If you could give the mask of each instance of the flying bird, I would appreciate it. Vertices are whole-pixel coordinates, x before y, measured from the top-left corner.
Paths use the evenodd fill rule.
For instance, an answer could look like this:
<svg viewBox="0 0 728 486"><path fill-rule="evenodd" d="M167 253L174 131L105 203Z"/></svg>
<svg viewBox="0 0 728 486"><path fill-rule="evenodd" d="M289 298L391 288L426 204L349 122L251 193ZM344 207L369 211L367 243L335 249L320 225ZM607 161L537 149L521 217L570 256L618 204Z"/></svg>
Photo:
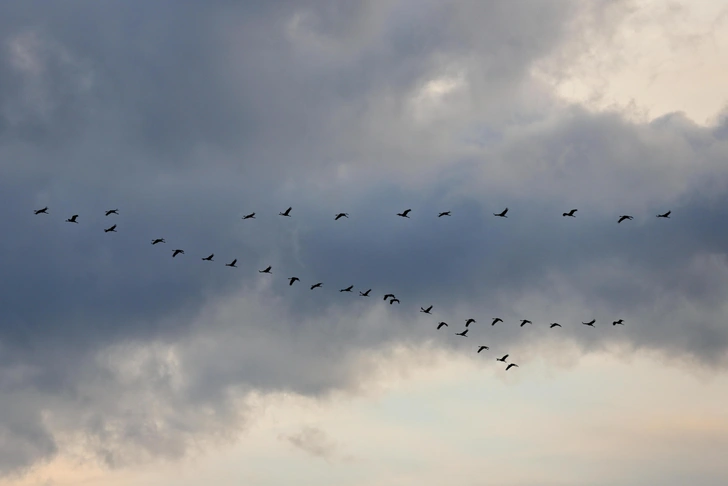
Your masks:
<svg viewBox="0 0 728 486"><path fill-rule="evenodd" d="M35 210L34 209L34 213L35 215L42 214L48 214L48 206L45 207L41 209Z"/></svg>
<svg viewBox="0 0 728 486"><path fill-rule="evenodd" d="M509 354L507 354L502 357L503 358L498 358L496 359L497 361L506 362L507 357L508 359Z"/></svg>
<svg viewBox="0 0 728 486"><path fill-rule="evenodd" d="M316 288L320 288L322 286L322 282L318 282L320 283L317 283L311 286L310 289L312 290Z"/></svg>
<svg viewBox="0 0 728 486"><path fill-rule="evenodd" d="M353 288L353 285L351 285L348 287L340 290L340 292L351 292Z"/></svg>
<svg viewBox="0 0 728 486"><path fill-rule="evenodd" d="M166 242L164 238L160 238L152 240L151 244L154 245L158 244L159 243L166 243Z"/></svg>
<svg viewBox="0 0 728 486"><path fill-rule="evenodd" d="M520 327L522 327L526 324L531 324L533 323L529 320L524 320L526 319L522 320L521 321Z"/></svg>
<svg viewBox="0 0 728 486"><path fill-rule="evenodd" d="M500 217L507 218L506 213L508 212L508 208L506 208L500 213L493 213L494 216Z"/></svg>
<svg viewBox="0 0 728 486"><path fill-rule="evenodd" d="M589 326L594 327L594 325L596 321L594 318L592 321L588 322L582 322L583 325L585 325Z"/></svg>
<svg viewBox="0 0 728 486"><path fill-rule="evenodd" d="M562 217L563 216L566 217L575 217L575 212L577 212L577 209L573 209L568 212L563 213Z"/></svg>
<svg viewBox="0 0 728 486"><path fill-rule="evenodd" d="M474 320L476 319L471 318L467 319L465 325L466 325L466 329L471 323L475 323L478 321Z"/></svg>
<svg viewBox="0 0 728 486"><path fill-rule="evenodd" d="M449 216L451 216L451 211L446 211L438 214L438 217Z"/></svg>
<svg viewBox="0 0 728 486"><path fill-rule="evenodd" d="M394 302L401 303L399 299L395 298L392 298L389 303L390 303L390 305L394 303Z"/></svg>
<svg viewBox="0 0 728 486"><path fill-rule="evenodd" d="M437 328L437 330L441 329L443 327L449 327L447 323L445 322L439 322Z"/></svg>
<svg viewBox="0 0 728 486"><path fill-rule="evenodd" d="M492 322L492 326L493 326L498 322L502 322L504 321L500 318L494 318Z"/></svg>
<svg viewBox="0 0 728 486"><path fill-rule="evenodd" d="M633 216L626 215L623 215L618 219L618 223L620 223L625 220L632 220L633 218Z"/></svg>
<svg viewBox="0 0 728 486"><path fill-rule="evenodd" d="M664 218L669 219L671 212L671 210L663 214L659 214L655 217L661 218Z"/></svg>
<svg viewBox="0 0 728 486"><path fill-rule="evenodd" d="M385 296L384 294L383 300L386 300L390 298L395 298L395 295L393 294L386 294Z"/></svg>
<svg viewBox="0 0 728 486"><path fill-rule="evenodd" d="M70 218L65 221L67 222L74 223L78 223L76 219L77 219L78 215L76 214Z"/></svg>
<svg viewBox="0 0 728 486"><path fill-rule="evenodd" d="M348 218L348 213L339 213L335 216L335 220L339 220L340 218L344 217Z"/></svg>
<svg viewBox="0 0 728 486"><path fill-rule="evenodd" d="M431 311L433 307L432 305L426 309L422 307L421 308L420 312L428 314L431 314Z"/></svg>
<svg viewBox="0 0 728 486"><path fill-rule="evenodd" d="M259 270L259 273L266 273L271 274L272 272L271 273L272 266L268 266L267 268L263 270Z"/></svg>
<svg viewBox="0 0 728 486"><path fill-rule="evenodd" d="M551 328L558 327L563 327L558 323L551 323L549 327Z"/></svg>
<svg viewBox="0 0 728 486"><path fill-rule="evenodd" d="M292 207L289 207L286 211L278 213L282 216L290 217L290 213L292 209Z"/></svg>
<svg viewBox="0 0 728 486"><path fill-rule="evenodd" d="M214 254L212 254L205 258L202 258L202 260L207 261L213 261Z"/></svg>
<svg viewBox="0 0 728 486"><path fill-rule="evenodd" d="M173 258L177 256L179 254L184 254L184 251L180 249L175 249L172 256Z"/></svg>
<svg viewBox="0 0 728 486"><path fill-rule="evenodd" d="M224 265L226 266L236 268L237 268L236 265L237 259L235 259L230 263Z"/></svg>
<svg viewBox="0 0 728 486"><path fill-rule="evenodd" d="M359 295L362 296L368 297L372 289L368 289L367 291L363 292L362 293L360 290Z"/></svg>
<svg viewBox="0 0 728 486"><path fill-rule="evenodd" d="M397 213L397 217L398 216L406 218L409 218L408 214L409 214L410 211L411 213L411 209L407 209L401 213Z"/></svg>
<svg viewBox="0 0 728 486"><path fill-rule="evenodd" d="M105 212L105 216L110 216L108 215L114 214L118 215L118 209L111 209L113 210L108 210Z"/></svg>
<svg viewBox="0 0 728 486"><path fill-rule="evenodd" d="M104 229L104 232L116 232L116 226L117 226L116 224L106 229Z"/></svg>
<svg viewBox="0 0 728 486"><path fill-rule="evenodd" d="M246 215L242 218L243 220L248 219L256 219L255 216L256 213L254 212Z"/></svg>
<svg viewBox="0 0 728 486"><path fill-rule="evenodd" d="M613 326L616 325L624 325L623 320L624 319L621 319L617 320L613 322Z"/></svg>
<svg viewBox="0 0 728 486"><path fill-rule="evenodd" d="M487 346L480 346L477 352L478 353L479 353L483 350L487 350L490 348Z"/></svg>
<svg viewBox="0 0 728 486"><path fill-rule="evenodd" d="M467 335L468 329L465 330L460 333L456 333L456 335L460 336L467 337Z"/></svg>
<svg viewBox="0 0 728 486"><path fill-rule="evenodd" d="M297 277L290 277L289 280L289 286L292 286L295 281L299 281L300 279Z"/></svg>
<svg viewBox="0 0 728 486"><path fill-rule="evenodd" d="M514 367L518 367L518 365L513 363L510 363L506 368L506 370L507 372L510 368Z"/></svg>

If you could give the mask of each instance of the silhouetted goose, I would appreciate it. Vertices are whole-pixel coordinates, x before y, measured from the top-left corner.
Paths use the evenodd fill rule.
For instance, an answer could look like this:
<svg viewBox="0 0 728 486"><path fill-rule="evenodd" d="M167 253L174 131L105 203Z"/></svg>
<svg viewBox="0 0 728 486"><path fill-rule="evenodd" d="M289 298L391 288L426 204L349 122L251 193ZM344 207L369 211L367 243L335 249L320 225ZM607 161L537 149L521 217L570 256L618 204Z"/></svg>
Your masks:
<svg viewBox="0 0 728 486"><path fill-rule="evenodd" d="M563 216L566 217L575 217L575 212L577 212L577 209L573 209L568 212L563 213L562 217Z"/></svg>
<svg viewBox="0 0 728 486"><path fill-rule="evenodd" d="M499 322L503 322L504 321L500 318L493 318L492 322L492 326L493 326L497 323Z"/></svg>
<svg viewBox="0 0 728 486"><path fill-rule="evenodd" d="M518 365L513 363L510 364L509 363L505 370L507 371L511 368L514 367L518 367Z"/></svg>
<svg viewBox="0 0 728 486"><path fill-rule="evenodd" d="M558 323L553 323L548 327L552 328L559 327L563 327Z"/></svg>
<svg viewBox="0 0 728 486"><path fill-rule="evenodd" d="M490 348L487 346L480 346L477 352L478 353L479 353L483 350L487 350Z"/></svg>
<svg viewBox="0 0 728 486"><path fill-rule="evenodd" d="M297 277L290 277L289 280L289 286L292 286L295 281L299 281L300 279Z"/></svg>
<svg viewBox="0 0 728 486"><path fill-rule="evenodd" d="M184 254L184 251L180 249L175 249L172 256L173 258L177 256L179 254Z"/></svg>
<svg viewBox="0 0 728 486"><path fill-rule="evenodd" d="M226 266L236 268L237 268L236 265L237 259L235 259L230 263L224 265Z"/></svg>
<svg viewBox="0 0 728 486"><path fill-rule="evenodd" d="M344 217L348 218L348 213L339 213L335 216L335 220L339 220L340 218Z"/></svg>
<svg viewBox="0 0 728 486"><path fill-rule="evenodd" d="M259 273L266 273L271 274L272 272L271 273L272 266L268 266L267 268L263 270L259 270Z"/></svg>
<svg viewBox="0 0 728 486"><path fill-rule="evenodd" d="M354 285L350 285L349 287L342 289L340 289L340 292L352 292L353 286Z"/></svg>
<svg viewBox="0 0 728 486"><path fill-rule="evenodd" d="M256 213L254 212L249 214L248 214L243 217L242 219L246 220L247 219L256 219L255 217Z"/></svg>
<svg viewBox="0 0 728 486"><path fill-rule="evenodd" d="M460 336L467 337L467 334L469 329L467 329L465 330L460 333L456 333L456 335Z"/></svg>
<svg viewBox="0 0 728 486"><path fill-rule="evenodd" d="M391 298L395 298L395 295L393 294L385 294L383 298L383 300L386 300Z"/></svg>
<svg viewBox="0 0 728 486"><path fill-rule="evenodd" d="M45 207L41 209L35 210L34 213L35 215L42 214L48 214L48 206Z"/></svg>
<svg viewBox="0 0 728 486"><path fill-rule="evenodd" d="M431 314L431 311L433 307L433 304L426 309L422 307L421 308L420 312L428 314Z"/></svg>
<svg viewBox="0 0 728 486"><path fill-rule="evenodd" d="M619 216L618 223L620 223L625 220L632 220L633 218L633 216L625 215Z"/></svg>
<svg viewBox="0 0 728 486"><path fill-rule="evenodd" d="M507 218L506 213L508 212L508 208L506 208L500 213L493 213L494 216L500 217Z"/></svg>
<svg viewBox="0 0 728 486"><path fill-rule="evenodd" d="M447 323L445 322L439 322L437 328L437 330L441 329L443 327L449 327Z"/></svg>
<svg viewBox="0 0 728 486"><path fill-rule="evenodd" d="M478 321L474 320L476 319L471 318L467 319L465 325L466 325L466 329L471 323L475 323Z"/></svg>
<svg viewBox="0 0 728 486"><path fill-rule="evenodd" d="M585 325L589 326L594 327L594 325L596 321L594 318L592 321L588 322L582 322L583 325Z"/></svg>
<svg viewBox="0 0 728 486"><path fill-rule="evenodd" d="M360 291L359 294L361 296L368 297L372 289L368 289L367 291L363 292Z"/></svg>
<svg viewBox="0 0 728 486"><path fill-rule="evenodd" d="M117 226L116 224L106 229L104 229L104 232L116 232L116 226Z"/></svg>
<svg viewBox="0 0 728 486"><path fill-rule="evenodd" d="M390 303L390 305L394 303L394 302L401 303L399 299L395 298L392 298L389 303Z"/></svg>
<svg viewBox="0 0 728 486"><path fill-rule="evenodd" d="M520 327L522 327L526 324L531 324L533 323L529 320L524 320L526 319L522 320L521 321Z"/></svg>
<svg viewBox="0 0 728 486"><path fill-rule="evenodd" d="M322 282L318 282L320 283L317 283L311 286L310 289L312 290L316 288L320 288L322 286Z"/></svg>
<svg viewBox="0 0 728 486"><path fill-rule="evenodd" d="M285 211L278 214L282 216L290 217L290 213L292 209L292 207L290 207Z"/></svg>
<svg viewBox="0 0 728 486"><path fill-rule="evenodd" d="M438 217L449 216L451 216L451 211L446 211L438 214Z"/></svg>
<svg viewBox="0 0 728 486"><path fill-rule="evenodd" d="M502 362L506 362L507 357L508 359L509 354L504 355L502 358L498 358L495 360Z"/></svg>
<svg viewBox="0 0 728 486"><path fill-rule="evenodd" d="M76 219L77 219L78 215L74 215L70 218L65 221L67 222L74 223L78 223Z"/></svg>
<svg viewBox="0 0 728 486"><path fill-rule="evenodd" d="M401 213L397 213L397 217L398 216L406 218L409 218L408 214L411 212L411 209L407 209Z"/></svg>
<svg viewBox="0 0 728 486"><path fill-rule="evenodd" d="M613 326L616 325L624 325L623 320L624 319L621 319L617 320L613 322Z"/></svg>
<svg viewBox="0 0 728 486"><path fill-rule="evenodd" d="M166 242L164 238L160 238L152 240L151 244L154 245L158 244L159 243L166 243Z"/></svg>
<svg viewBox="0 0 728 486"><path fill-rule="evenodd" d="M213 260L214 254L209 255L208 257L202 258L202 260L207 261L215 261Z"/></svg>
<svg viewBox="0 0 728 486"><path fill-rule="evenodd" d="M663 214L659 214L655 217L661 218L664 218L669 219L671 212L672 211L667 211L667 212Z"/></svg>
<svg viewBox="0 0 728 486"><path fill-rule="evenodd" d="M111 209L113 210L108 210L105 212L105 216L110 216L108 215L114 214L118 215L118 209Z"/></svg>

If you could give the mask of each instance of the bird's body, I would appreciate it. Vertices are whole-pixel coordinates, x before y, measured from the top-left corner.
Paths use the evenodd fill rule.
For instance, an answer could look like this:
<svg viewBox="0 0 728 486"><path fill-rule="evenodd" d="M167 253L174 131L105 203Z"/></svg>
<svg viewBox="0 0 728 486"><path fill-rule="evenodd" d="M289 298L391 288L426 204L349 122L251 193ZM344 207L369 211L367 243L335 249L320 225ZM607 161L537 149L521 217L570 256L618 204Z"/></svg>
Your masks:
<svg viewBox="0 0 728 486"><path fill-rule="evenodd" d="M163 238L158 238L153 240L152 240L151 244L154 245L158 244L159 243L166 243L165 239Z"/></svg>
<svg viewBox="0 0 728 486"><path fill-rule="evenodd" d="M520 327L522 327L526 324L531 324L533 323L529 320L524 320L526 319L522 320L521 321Z"/></svg>
<svg viewBox="0 0 728 486"><path fill-rule="evenodd" d="M482 345L484 346L480 346L477 352L478 353L479 353L483 350L488 350L489 348L490 347L486 346Z"/></svg>
<svg viewBox="0 0 728 486"><path fill-rule="evenodd" d="M407 209L401 213L397 213L397 217L398 216L406 218L409 218L408 214L409 214L410 211L411 213L411 209Z"/></svg>
<svg viewBox="0 0 728 486"><path fill-rule="evenodd" d="M237 259L235 259L230 263L224 265L226 266L236 268L237 268L236 265Z"/></svg>
<svg viewBox="0 0 728 486"><path fill-rule="evenodd" d="M78 215L76 214L70 218L65 221L67 222L74 223L78 224L77 219Z"/></svg>
<svg viewBox="0 0 728 486"><path fill-rule="evenodd" d="M508 359L509 354L504 355L502 358L498 358L495 360L502 362L506 362L507 357Z"/></svg>
<svg viewBox="0 0 728 486"><path fill-rule="evenodd" d="M510 363L506 368L506 370L507 372L510 368L514 367L518 367L518 365L513 363Z"/></svg>
<svg viewBox="0 0 728 486"><path fill-rule="evenodd" d="M394 303L394 302L401 303L399 299L395 298L392 298L389 303L390 303L390 305Z"/></svg>
<svg viewBox="0 0 728 486"><path fill-rule="evenodd" d="M465 324L466 328L472 323L476 323L478 321L474 320L476 319L470 318L468 319L467 319Z"/></svg>
<svg viewBox="0 0 728 486"><path fill-rule="evenodd" d="M594 325L596 321L594 318L592 321L588 322L582 322L583 325L594 327Z"/></svg>
<svg viewBox="0 0 728 486"><path fill-rule="evenodd" d="M287 217L290 217L290 213L292 209L292 207L289 207L286 211L282 212L279 213L279 215Z"/></svg>
<svg viewBox="0 0 728 486"><path fill-rule="evenodd" d="M320 283L317 283L311 286L310 289L312 290L316 288L320 288L322 286L322 282L318 282Z"/></svg>
<svg viewBox="0 0 728 486"><path fill-rule="evenodd" d="M243 220L250 219L256 219L255 216L256 213L254 212L246 215L242 218Z"/></svg>
<svg viewBox="0 0 728 486"><path fill-rule="evenodd" d="M111 209L113 210L108 210L105 212L105 216L110 216L108 215L114 214L118 215L118 209Z"/></svg>
<svg viewBox="0 0 728 486"><path fill-rule="evenodd" d="M633 218L633 216L625 215L619 216L618 223L620 223L625 220L632 220Z"/></svg>
<svg viewBox="0 0 728 486"><path fill-rule="evenodd" d="M340 292L352 292L353 286L354 285L350 285L349 287L342 289L340 289Z"/></svg>
<svg viewBox="0 0 728 486"><path fill-rule="evenodd" d="M184 254L184 251L180 249L175 249L172 256L173 258L177 256L179 254Z"/></svg>
<svg viewBox="0 0 728 486"><path fill-rule="evenodd" d="M460 333L456 333L456 335L464 337L467 337L468 329L465 330Z"/></svg>
<svg viewBox="0 0 728 486"><path fill-rule="evenodd" d="M507 218L506 213L508 212L508 208L506 208L500 213L493 213L494 216L500 217Z"/></svg>
<svg viewBox="0 0 728 486"><path fill-rule="evenodd" d="M259 270L259 273L266 273L270 274L272 273L271 271L272 267L270 266L267 267L267 268L263 270Z"/></svg>
<svg viewBox="0 0 728 486"><path fill-rule="evenodd" d="M558 323L553 323L548 327L552 328L559 327L563 327Z"/></svg>
<svg viewBox="0 0 728 486"><path fill-rule="evenodd" d="M297 277L290 277L289 280L289 286L292 286L294 282L301 280Z"/></svg>
<svg viewBox="0 0 728 486"><path fill-rule="evenodd" d="M361 296L368 297L372 289L368 289L367 291L363 292L360 291L359 294Z"/></svg>
<svg viewBox="0 0 728 486"><path fill-rule="evenodd" d="M35 216L36 215L41 214L48 214L48 206L45 207L34 211Z"/></svg>
<svg viewBox="0 0 728 486"><path fill-rule="evenodd" d="M616 325L624 325L623 320L624 319L621 319L617 320L613 322L613 326Z"/></svg>
<svg viewBox="0 0 728 486"><path fill-rule="evenodd" d="M502 324L503 320L500 318L493 318L492 322L492 326L494 326L496 323L501 322Z"/></svg>
<svg viewBox="0 0 728 486"><path fill-rule="evenodd" d="M112 226L106 229L104 229L104 232L116 232L116 226L118 225L112 225Z"/></svg>
<svg viewBox="0 0 728 486"><path fill-rule="evenodd" d="M207 261L213 261L214 254L209 255L208 257L202 258L202 260Z"/></svg>
<svg viewBox="0 0 728 486"><path fill-rule="evenodd" d="M451 211L446 211L438 214L438 217L449 216L451 216Z"/></svg>
<svg viewBox="0 0 728 486"><path fill-rule="evenodd" d="M344 217L348 218L348 213L339 213L335 216L335 220L339 220L340 218Z"/></svg>
<svg viewBox="0 0 728 486"><path fill-rule="evenodd" d="M575 217L575 212L577 212L577 209L573 209L568 212L563 213L562 217L563 216L566 217Z"/></svg>
<svg viewBox="0 0 728 486"><path fill-rule="evenodd" d="M655 217L669 219L671 212L672 211L667 211L667 212L663 214L659 214Z"/></svg>
<svg viewBox="0 0 728 486"><path fill-rule="evenodd" d="M426 309L422 307L421 308L420 312L428 314L431 314L431 311L433 307L431 304L427 309Z"/></svg>
<svg viewBox="0 0 728 486"><path fill-rule="evenodd" d="M383 298L383 300L386 300L391 298L395 298L395 295L393 294L385 294Z"/></svg>
<svg viewBox="0 0 728 486"><path fill-rule="evenodd" d="M437 330L441 329L443 327L449 327L447 323L445 322L439 322L437 328Z"/></svg>

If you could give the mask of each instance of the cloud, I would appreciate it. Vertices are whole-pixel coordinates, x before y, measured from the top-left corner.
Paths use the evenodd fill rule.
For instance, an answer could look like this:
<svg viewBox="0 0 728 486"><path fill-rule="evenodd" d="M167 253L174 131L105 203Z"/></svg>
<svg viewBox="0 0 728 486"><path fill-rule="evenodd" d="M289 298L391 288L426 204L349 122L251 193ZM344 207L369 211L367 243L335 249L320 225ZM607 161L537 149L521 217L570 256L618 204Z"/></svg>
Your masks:
<svg viewBox="0 0 728 486"><path fill-rule="evenodd" d="M280 437L287 440L290 444L308 454L322 459L329 460L335 455L336 449L336 445L332 442L324 431L317 427L305 426L297 433Z"/></svg>

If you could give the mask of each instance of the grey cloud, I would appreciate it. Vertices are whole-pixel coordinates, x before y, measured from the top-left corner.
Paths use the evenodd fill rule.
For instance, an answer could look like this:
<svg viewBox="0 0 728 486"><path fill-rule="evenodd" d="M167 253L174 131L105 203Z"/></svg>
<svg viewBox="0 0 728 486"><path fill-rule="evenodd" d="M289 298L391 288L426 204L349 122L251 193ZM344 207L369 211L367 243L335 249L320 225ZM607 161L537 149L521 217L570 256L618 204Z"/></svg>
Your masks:
<svg viewBox="0 0 728 486"><path fill-rule="evenodd" d="M332 458L336 450L336 446L329 438L325 432L319 428L307 426L303 428L297 433L281 437L287 440L290 444L308 454L328 460Z"/></svg>

